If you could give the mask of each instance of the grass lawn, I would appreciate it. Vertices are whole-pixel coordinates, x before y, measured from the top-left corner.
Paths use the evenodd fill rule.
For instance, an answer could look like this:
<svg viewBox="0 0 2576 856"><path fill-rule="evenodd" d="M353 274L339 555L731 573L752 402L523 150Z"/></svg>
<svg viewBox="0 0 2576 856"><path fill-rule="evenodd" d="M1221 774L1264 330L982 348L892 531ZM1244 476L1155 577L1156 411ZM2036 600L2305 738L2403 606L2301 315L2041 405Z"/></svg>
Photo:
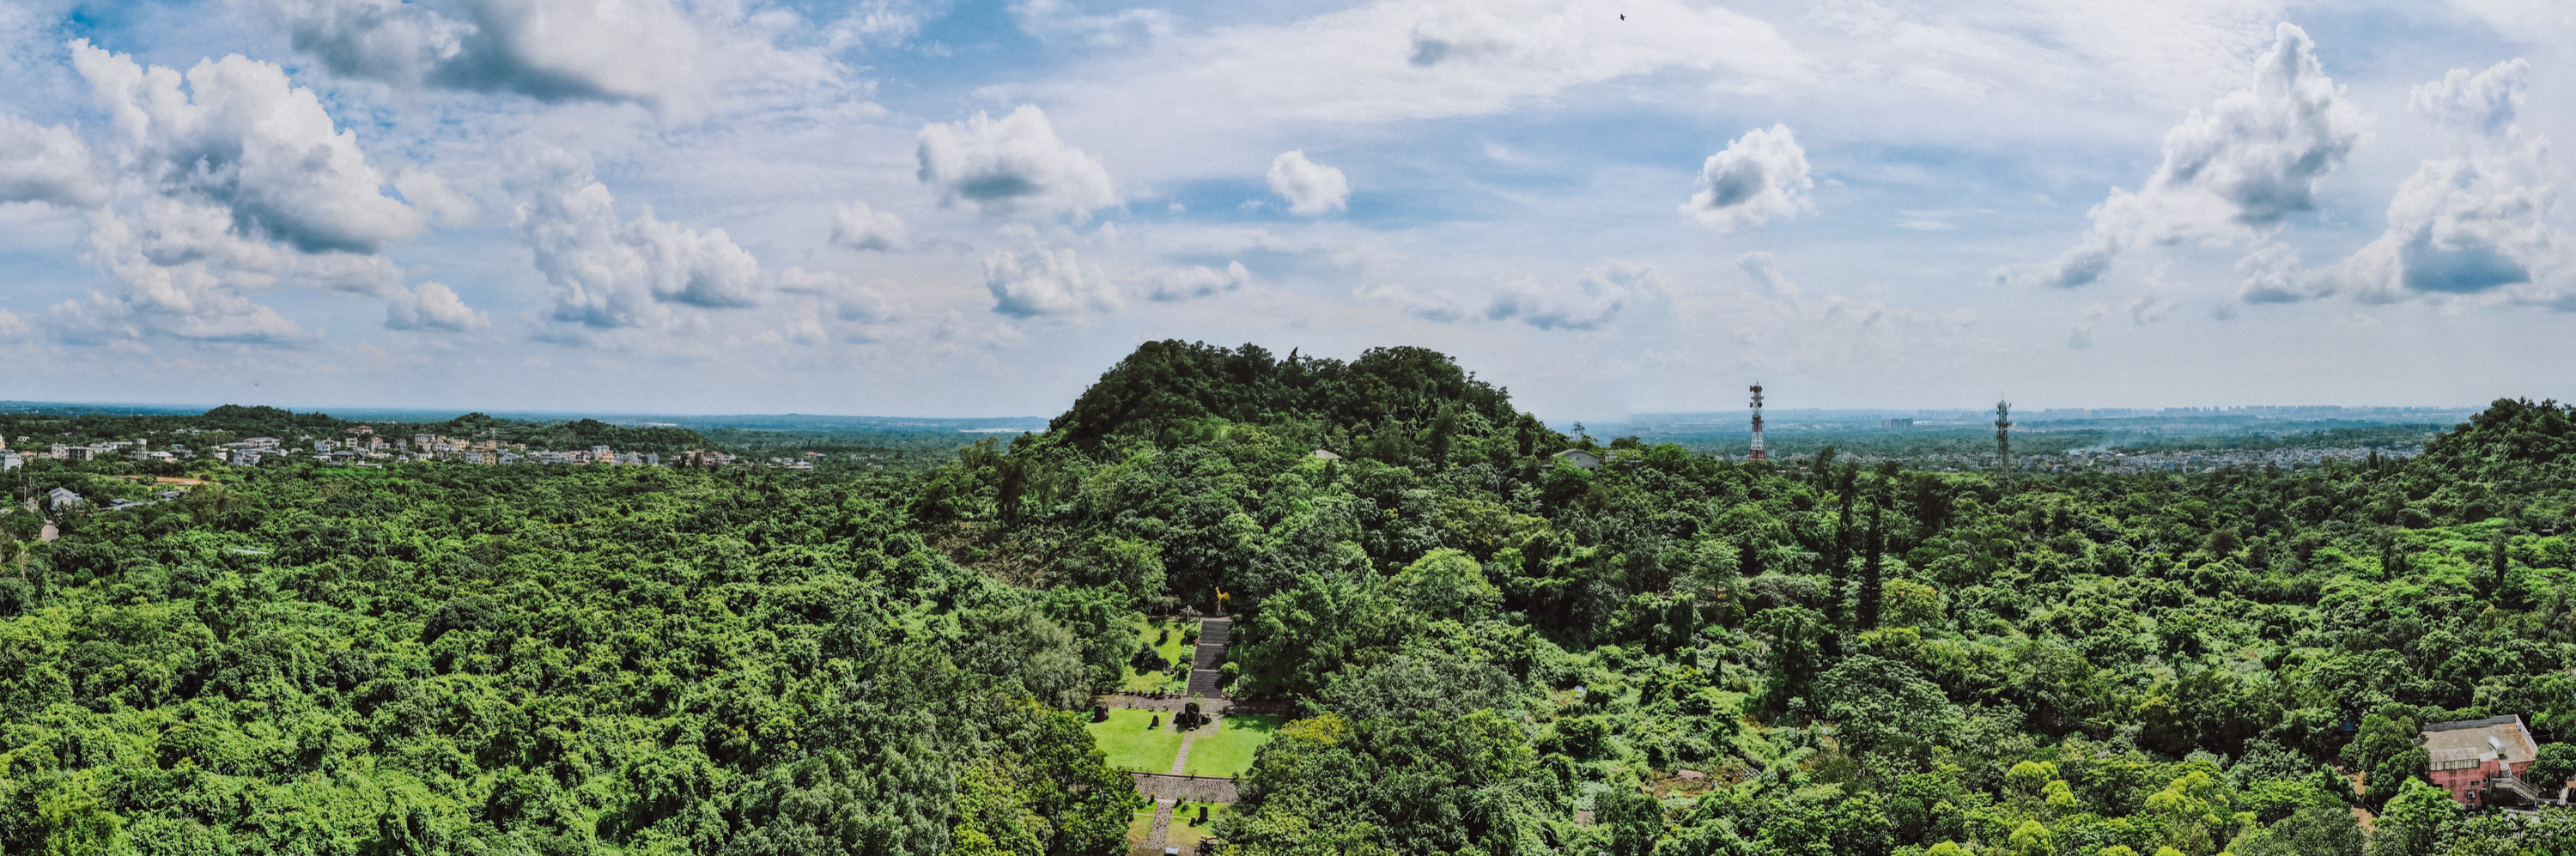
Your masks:
<svg viewBox="0 0 2576 856"><path fill-rule="evenodd" d="M1211 834L1210 829L1217 820L1225 816L1230 806L1220 804L1190 803L1188 812L1175 811L1166 833L1166 846L1179 847L1186 853L1191 853L1199 839ZM1206 825L1193 824L1197 817L1197 806L1209 805L1209 819Z"/></svg>
<svg viewBox="0 0 2576 856"><path fill-rule="evenodd" d="M1288 717L1283 715L1247 715L1222 716L1213 734L1203 729L1192 743L1185 772L1192 775L1235 777L1248 769L1259 746L1266 742Z"/></svg>
<svg viewBox="0 0 2576 856"><path fill-rule="evenodd" d="M1136 811L1127 832L1126 839L1131 846L1144 843L1151 831L1152 820L1156 812L1153 808Z"/></svg>
<svg viewBox="0 0 2576 856"><path fill-rule="evenodd" d="M1160 773L1169 772L1183 737L1171 727L1167 717L1158 727L1148 728L1148 723L1162 712L1130 709L1110 709L1108 720L1086 724L1096 743L1106 753L1108 764L1117 769Z"/></svg>
<svg viewBox="0 0 2576 856"><path fill-rule="evenodd" d="M1189 655L1181 641L1182 633L1191 625L1185 620L1158 621L1149 619L1139 627L1139 642L1152 645L1160 631L1168 631L1162 643L1156 645L1157 653L1168 662L1184 662ZM1186 681L1172 679L1167 672L1139 672L1130 667L1125 672L1119 690L1131 692L1180 692L1186 690Z"/></svg>

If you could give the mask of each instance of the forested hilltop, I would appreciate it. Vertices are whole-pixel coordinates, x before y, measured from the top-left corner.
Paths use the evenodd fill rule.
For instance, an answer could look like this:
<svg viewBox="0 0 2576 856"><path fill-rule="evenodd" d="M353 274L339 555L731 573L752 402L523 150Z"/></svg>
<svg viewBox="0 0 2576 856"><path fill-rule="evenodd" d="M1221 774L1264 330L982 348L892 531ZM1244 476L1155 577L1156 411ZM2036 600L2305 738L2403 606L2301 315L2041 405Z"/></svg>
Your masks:
<svg viewBox="0 0 2576 856"><path fill-rule="evenodd" d="M59 541L33 541L35 514L16 509L0 543L0 853L298 853L1116 854L1129 851L1144 799L1106 753L1095 697L1162 668L1156 619L1186 610L1235 616L1224 676L1233 696L1280 700L1291 713L1249 759L1207 830L1239 854L2183 854L2576 854L2576 814L2468 811L2431 783L2417 731L2428 723L2518 714L2542 742L2526 781L2565 781L2576 727L2576 414L2556 403L2504 400L2405 459L2186 474L1923 472L1826 453L1767 463L1724 462L1677 447L1556 433L1439 353L1376 349L1348 361L1158 341L1114 366L1045 432L979 442L930 471L324 465L186 466L203 484L155 505L58 515ZM123 463L35 460L17 484L118 475ZM1576 447L1608 458L1589 471L1555 454Z"/></svg>

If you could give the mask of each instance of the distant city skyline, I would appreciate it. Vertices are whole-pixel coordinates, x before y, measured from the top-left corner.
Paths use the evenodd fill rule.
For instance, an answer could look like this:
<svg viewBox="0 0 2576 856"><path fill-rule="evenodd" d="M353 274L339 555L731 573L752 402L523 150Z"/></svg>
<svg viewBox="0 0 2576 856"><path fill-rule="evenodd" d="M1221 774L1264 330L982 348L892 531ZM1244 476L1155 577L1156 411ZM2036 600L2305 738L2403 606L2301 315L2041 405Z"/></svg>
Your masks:
<svg viewBox="0 0 2576 856"><path fill-rule="evenodd" d="M1740 411L1744 385L1761 378L1776 409L1975 409L2001 395L2032 409L2356 403L2471 408L2498 397L2576 399L2576 245L2548 144L2576 138L2576 13L2550 0L2133 3L1423 0L1160 5L1069 0L421 0L181 0L143 5L24 0L0 12L0 394L24 399L627 414L1054 415L1138 342L1169 337L1349 359L1368 346L1416 345L1444 351L1553 423Z"/></svg>

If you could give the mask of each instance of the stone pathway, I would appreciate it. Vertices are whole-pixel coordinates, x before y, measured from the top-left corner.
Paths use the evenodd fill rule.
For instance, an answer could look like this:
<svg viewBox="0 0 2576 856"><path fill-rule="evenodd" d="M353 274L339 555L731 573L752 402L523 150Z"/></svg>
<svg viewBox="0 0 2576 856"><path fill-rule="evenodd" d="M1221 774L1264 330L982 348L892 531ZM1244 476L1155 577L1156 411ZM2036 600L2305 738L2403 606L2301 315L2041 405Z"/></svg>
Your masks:
<svg viewBox="0 0 2576 856"><path fill-rule="evenodd" d="M1198 733L1197 729L1183 732L1183 737L1172 766L1169 771L1169 775L1185 775L1185 766L1193 742ZM1200 727L1207 727L1214 725L1212 716L1209 723Z"/></svg>
<svg viewBox="0 0 2576 856"><path fill-rule="evenodd" d="M1164 842L1175 810L1176 801L1169 799L1157 799L1155 811L1146 840L1132 848L1133 853L1160 856L1166 846Z"/></svg>

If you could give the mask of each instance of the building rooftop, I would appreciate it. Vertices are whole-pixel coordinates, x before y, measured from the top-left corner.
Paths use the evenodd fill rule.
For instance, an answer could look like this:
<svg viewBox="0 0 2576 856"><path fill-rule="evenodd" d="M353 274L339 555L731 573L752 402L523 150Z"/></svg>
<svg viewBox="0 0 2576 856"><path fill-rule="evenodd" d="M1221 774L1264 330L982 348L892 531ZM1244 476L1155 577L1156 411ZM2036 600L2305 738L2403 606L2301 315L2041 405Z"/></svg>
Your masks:
<svg viewBox="0 0 2576 856"><path fill-rule="evenodd" d="M2509 765L2532 761L2536 756L2536 745L2519 715L2502 715L2480 719L2433 723L2424 726L2417 740L2429 752L2432 770L2455 769L2479 766L2485 761L2498 760Z"/></svg>

